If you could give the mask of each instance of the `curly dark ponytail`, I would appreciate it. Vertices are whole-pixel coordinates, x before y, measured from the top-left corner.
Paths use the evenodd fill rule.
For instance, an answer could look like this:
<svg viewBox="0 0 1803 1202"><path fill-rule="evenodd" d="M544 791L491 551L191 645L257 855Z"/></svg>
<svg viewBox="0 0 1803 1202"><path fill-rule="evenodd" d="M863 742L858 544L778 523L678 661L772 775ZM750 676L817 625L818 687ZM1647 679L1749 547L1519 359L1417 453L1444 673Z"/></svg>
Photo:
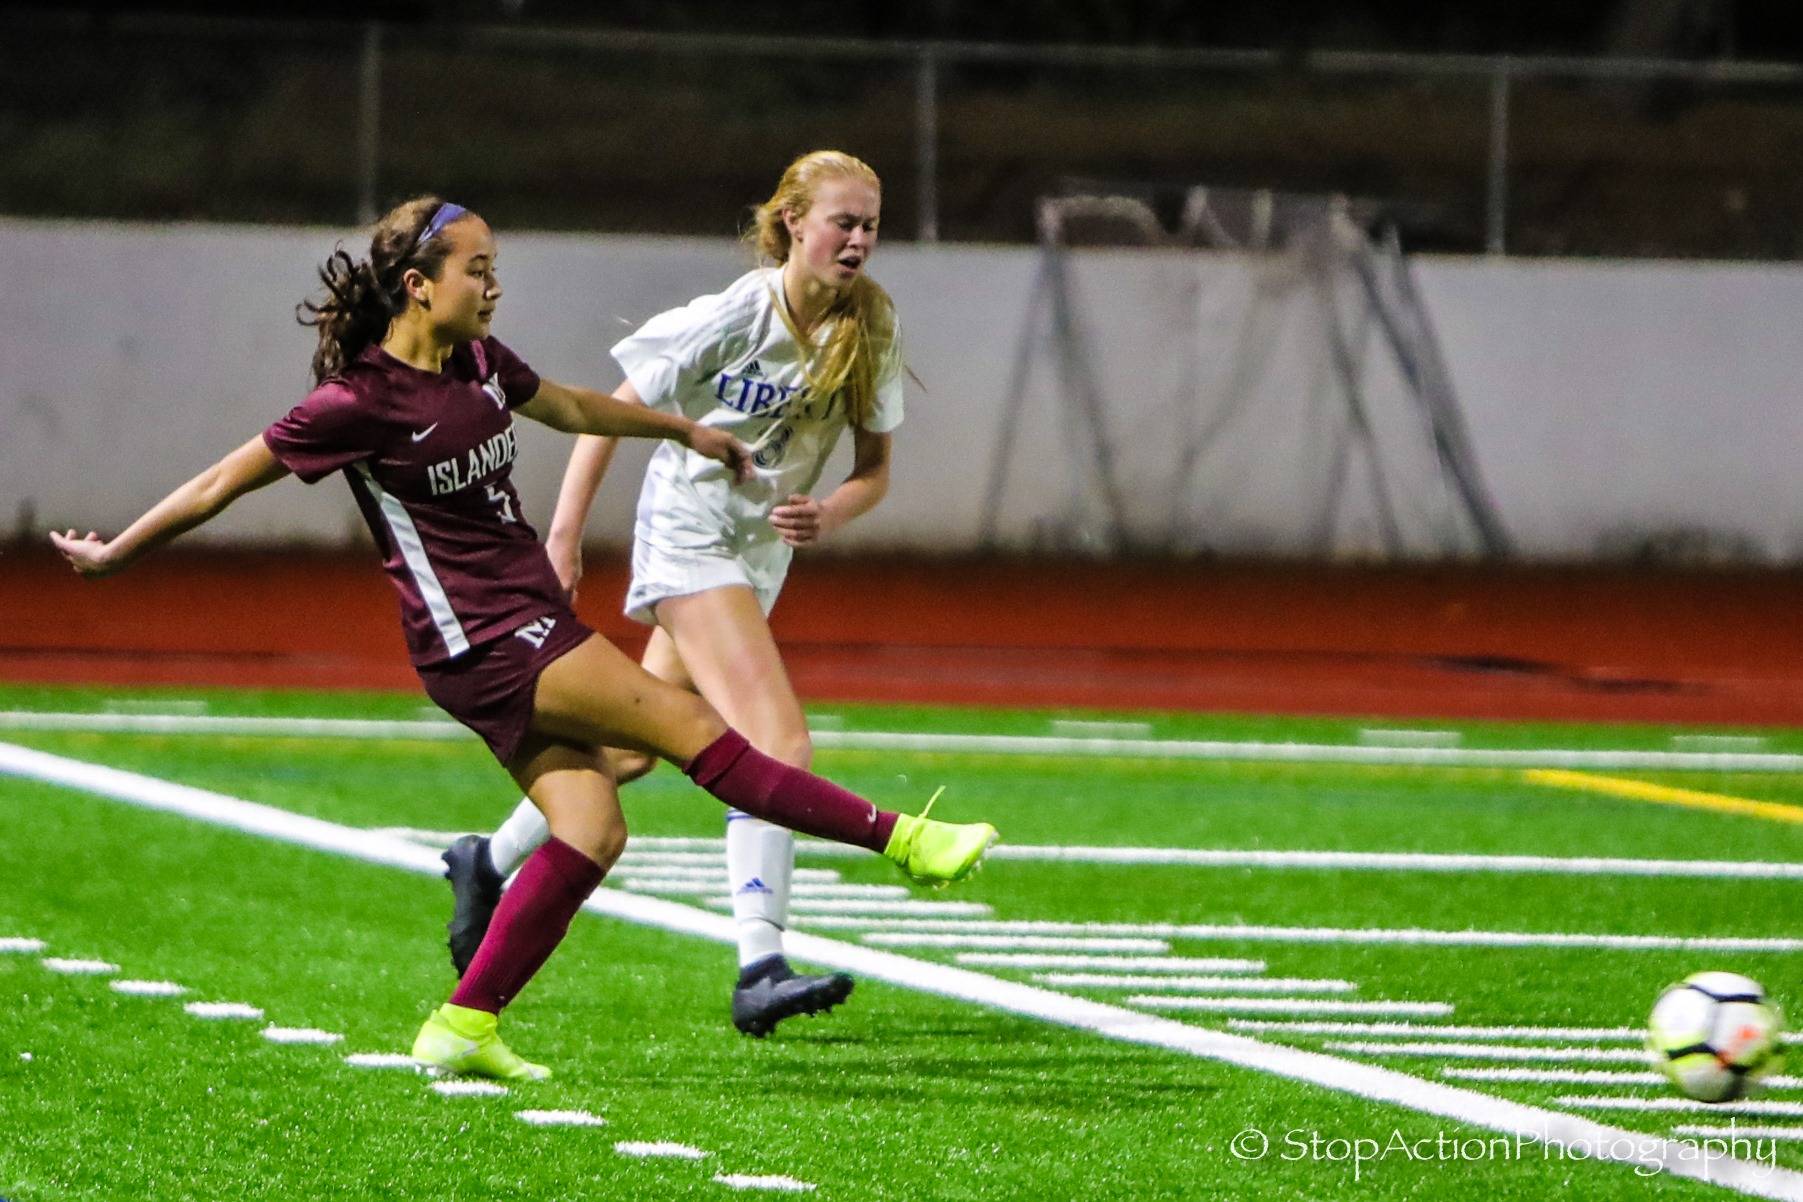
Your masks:
<svg viewBox="0 0 1803 1202"><path fill-rule="evenodd" d="M301 301L295 309L299 323L317 328L318 342L311 365L315 383L340 374L360 353L385 337L392 321L407 309L408 298L403 279L406 270L415 269L436 280L452 246L442 227L426 239L421 236L445 201L435 196L421 196L398 205L376 224L367 260L355 260L340 246L318 270L325 291L317 298Z"/></svg>

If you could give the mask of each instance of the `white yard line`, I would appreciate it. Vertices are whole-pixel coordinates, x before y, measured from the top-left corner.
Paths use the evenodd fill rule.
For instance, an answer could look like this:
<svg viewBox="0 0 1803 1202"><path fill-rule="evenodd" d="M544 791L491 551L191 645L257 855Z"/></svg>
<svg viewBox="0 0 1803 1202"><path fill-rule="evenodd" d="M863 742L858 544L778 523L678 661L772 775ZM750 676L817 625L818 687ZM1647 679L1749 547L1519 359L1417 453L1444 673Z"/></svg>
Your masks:
<svg viewBox="0 0 1803 1202"><path fill-rule="evenodd" d="M713 1181L731 1188L741 1190L764 1190L782 1192L810 1192L817 1189L817 1185L782 1175L715 1174Z"/></svg>
<svg viewBox="0 0 1803 1202"><path fill-rule="evenodd" d="M1139 938L941 933L900 933L878 932L863 936L863 942L884 947L1001 948L1054 951L1168 952L1169 944L1161 940ZM838 925L834 920L815 920L810 926ZM866 926L872 924L848 921L845 925Z"/></svg>
<svg viewBox="0 0 1803 1202"><path fill-rule="evenodd" d="M663 1141L620 1141L613 1144L616 1154L632 1157L663 1157L693 1160L703 1159L709 1154L699 1148L679 1143Z"/></svg>
<svg viewBox="0 0 1803 1202"><path fill-rule="evenodd" d="M1642 1041L1646 1031L1636 1027L1584 1027L1447 1025L1407 1023L1364 1023L1233 1019L1227 1024L1231 1029L1290 1035L1356 1035L1368 1038L1385 1037L1406 1038L1423 1035L1454 1039L1535 1039L1595 1042L1618 1041Z"/></svg>
<svg viewBox="0 0 1803 1202"><path fill-rule="evenodd" d="M695 865L617 864L607 877L609 881L650 879L704 883L719 887L727 876L722 852L713 858L713 863L708 866ZM845 884L838 870L799 868L793 870L792 880L797 883L820 885Z"/></svg>
<svg viewBox="0 0 1803 1202"><path fill-rule="evenodd" d="M1230 1029L1293 1035L1355 1035L1367 1038L1410 1038L1418 1036L1435 1036L1448 1039L1530 1039L1577 1042L1642 1042L1647 1034L1643 1027L1475 1026L1405 1023L1360 1023L1231 1019L1227 1024ZM1786 1043L1803 1043L1803 1033L1784 1033L1779 1038Z"/></svg>
<svg viewBox="0 0 1803 1202"><path fill-rule="evenodd" d="M39 962L46 968L55 972L74 975L105 975L119 972L119 966L103 960L53 957L43 957Z"/></svg>
<svg viewBox="0 0 1803 1202"><path fill-rule="evenodd" d="M1516 1046L1504 1044L1421 1041L1407 1042L1329 1041L1323 1045L1329 1049L1365 1055L1421 1057L1440 1057L1518 1061L1652 1063L1646 1050L1635 1048L1600 1048L1565 1046Z"/></svg>
<svg viewBox="0 0 1803 1202"><path fill-rule="evenodd" d="M1187 992L1305 993L1351 993L1357 991L1357 984L1348 980L1215 975L1203 976L1130 974L1083 972L1044 972L1036 974L1036 979L1058 987L1160 990L1176 993Z"/></svg>
<svg viewBox="0 0 1803 1202"><path fill-rule="evenodd" d="M692 851L640 850L638 839L633 839L615 865L615 870L623 872L660 872L687 868L713 872L720 876L725 874L723 850L706 852Z"/></svg>
<svg viewBox="0 0 1803 1202"><path fill-rule="evenodd" d="M516 1112L515 1118L532 1125L541 1126L564 1126L597 1127L606 1125L607 1119L584 1110L532 1109L523 1109Z"/></svg>
<svg viewBox="0 0 1803 1202"><path fill-rule="evenodd" d="M1143 972L1198 973L1238 972L1253 974L1265 972L1266 961L1249 959L1155 956L1128 956L1036 953L1030 952L959 952L953 958L960 964L976 967L995 967L1025 970L1036 969L1111 970Z"/></svg>
<svg viewBox="0 0 1803 1202"><path fill-rule="evenodd" d="M990 850L989 861L1013 860L1103 864L1163 865L1210 868L1303 869L1362 871L1746 879L1803 879L1803 864L1789 861L1724 861L1440 853L1407 853L1233 849L1032 845L1002 843ZM861 849L803 838L796 843L798 855L825 858L845 858L864 854ZM713 859L697 852L656 851L647 855L691 863L706 863Z"/></svg>
<svg viewBox="0 0 1803 1202"><path fill-rule="evenodd" d="M1385 1000L1353 1001L1302 997L1133 995L1124 1000L1128 1005L1167 1010L1243 1013L1357 1014L1425 1017L1449 1015L1454 1008L1446 1002L1398 1001Z"/></svg>
<svg viewBox="0 0 1803 1202"><path fill-rule="evenodd" d="M936 933L1087 937L1147 937L1203 941L1503 947L1547 947L1645 951L1688 950L1789 953L1803 950L1803 938L1639 935L1400 928L1334 928L1245 925L1101 922L1092 923L1030 920L945 920L904 918L888 921L848 916L824 915L807 919L809 928L834 929L883 928L881 936L871 935L866 941L896 945L895 940Z"/></svg>
<svg viewBox="0 0 1803 1202"><path fill-rule="evenodd" d="M264 1011L260 1008L246 1003L230 1002L190 1002L183 1007L189 1015L205 1019L257 1020L264 1018Z"/></svg>
<svg viewBox="0 0 1803 1202"><path fill-rule="evenodd" d="M25 937L5 937L0 939L0 953L9 953L33 954L42 952L46 946L45 942L40 939Z"/></svg>
<svg viewBox="0 0 1803 1202"><path fill-rule="evenodd" d="M1180 760L1261 761L1465 767L1541 767L1606 770L1803 771L1803 754L1735 751L1672 751L1641 749L1487 749L1462 747L1372 746L1241 740L1202 740L818 730L811 737L819 748L937 753L1055 755ZM446 720L337 719L57 712L0 710L0 729L172 734L177 733L365 739L473 740L466 728Z"/></svg>
<svg viewBox="0 0 1803 1202"><path fill-rule="evenodd" d="M110 981L108 986L114 991L127 995L157 997L169 997L182 995L187 992L186 987L171 981L126 979Z"/></svg>
<svg viewBox="0 0 1803 1202"><path fill-rule="evenodd" d="M608 882L618 887L644 892L686 896L714 897L719 894L723 884L724 871L711 874L707 880L691 877L643 876L632 874L609 874ZM792 899L833 899L900 900L910 896L909 888L899 885L873 885L800 881L792 881L789 892Z"/></svg>
<svg viewBox="0 0 1803 1202"><path fill-rule="evenodd" d="M1792 862L1684 860L1445 853L1404 853L1114 847L1062 847L1001 844L991 850L989 859L1112 864L1164 865L1215 868L1297 869L1351 871L1521 874L1749 879L1803 879L1803 864ZM816 849L809 843L802 850L812 853Z"/></svg>
<svg viewBox="0 0 1803 1202"><path fill-rule="evenodd" d="M876 898L904 898L911 895L911 890L905 885L826 882L809 879L796 879L790 883L790 897L795 898L830 897L851 898L855 897Z"/></svg>
<svg viewBox="0 0 1803 1202"><path fill-rule="evenodd" d="M723 882L717 879L677 878L610 873L605 880L606 886L632 891L670 895L718 898Z"/></svg>
<svg viewBox="0 0 1803 1202"><path fill-rule="evenodd" d="M797 958L935 995L958 999L1135 1044L1159 1047L1257 1070L1560 1147L1770 1198L1803 1200L1803 1173L1742 1160L1681 1141L1661 1139L1367 1064L1200 1027L957 968L807 934L791 934L788 948ZM0 773L23 776L338 854L437 876L441 863L429 849L169 782L0 743ZM587 909L630 921L734 944L737 924L727 916L668 901L602 888L584 905Z"/></svg>
<svg viewBox="0 0 1803 1202"><path fill-rule="evenodd" d="M1558 1069L1445 1067L1440 1070L1440 1075L1446 1079L1546 1084L1574 1084L1634 1087L1669 1085L1669 1080L1658 1072L1597 1069Z"/></svg>
<svg viewBox="0 0 1803 1202"><path fill-rule="evenodd" d="M1590 1084L1632 1086L1666 1086L1670 1079L1655 1071L1636 1072L1596 1069L1556 1069L1447 1067L1441 1070L1441 1076L1451 1079L1555 1084ZM1803 1086L1803 1077L1775 1075L1761 1078L1759 1086L1763 1090L1793 1090Z"/></svg>
<svg viewBox="0 0 1803 1202"><path fill-rule="evenodd" d="M942 916L946 918L980 918L993 913L992 907L984 903L909 899L905 900L819 898L803 896L790 899L790 912L800 920L815 915L870 915L884 918L902 916ZM718 904L731 905L731 897L718 899Z"/></svg>
<svg viewBox="0 0 1803 1202"><path fill-rule="evenodd" d="M371 833L387 837L401 838L425 844L441 851L448 848L450 844L467 832L453 832L403 826L374 828Z"/></svg>

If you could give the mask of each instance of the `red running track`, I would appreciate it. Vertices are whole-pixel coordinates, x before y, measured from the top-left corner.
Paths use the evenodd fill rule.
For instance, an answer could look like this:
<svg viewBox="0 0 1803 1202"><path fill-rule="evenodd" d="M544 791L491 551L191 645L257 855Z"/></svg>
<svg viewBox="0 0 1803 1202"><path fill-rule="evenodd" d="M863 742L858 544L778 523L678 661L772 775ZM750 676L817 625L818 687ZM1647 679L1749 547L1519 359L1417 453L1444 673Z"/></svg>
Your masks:
<svg viewBox="0 0 1803 1202"><path fill-rule="evenodd" d="M1803 573L1456 567L1350 568L1273 565L803 558L772 621L798 689L805 698L1433 718L1488 717L1803 726ZM0 681L382 688L417 688L402 651L393 597L370 552L165 552L117 578L81 582L47 551L23 546L0 556ZM627 575L620 558L592 563L578 606L583 618L636 654L645 632L616 613Z"/></svg>

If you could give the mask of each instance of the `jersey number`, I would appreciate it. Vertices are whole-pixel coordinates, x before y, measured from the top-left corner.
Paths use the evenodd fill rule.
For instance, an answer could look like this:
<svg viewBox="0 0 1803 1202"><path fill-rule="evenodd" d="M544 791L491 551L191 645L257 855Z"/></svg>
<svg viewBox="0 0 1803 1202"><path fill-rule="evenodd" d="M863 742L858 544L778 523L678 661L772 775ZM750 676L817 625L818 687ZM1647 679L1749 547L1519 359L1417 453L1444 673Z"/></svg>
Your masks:
<svg viewBox="0 0 1803 1202"><path fill-rule="evenodd" d="M795 432L794 424L785 420L774 429L763 446L753 456L754 463L759 467L767 469L774 468L782 459Z"/></svg>
<svg viewBox="0 0 1803 1202"><path fill-rule="evenodd" d="M517 519L513 513L510 496L492 484L486 487L488 499L496 505L499 511L500 520L504 523L515 523Z"/></svg>

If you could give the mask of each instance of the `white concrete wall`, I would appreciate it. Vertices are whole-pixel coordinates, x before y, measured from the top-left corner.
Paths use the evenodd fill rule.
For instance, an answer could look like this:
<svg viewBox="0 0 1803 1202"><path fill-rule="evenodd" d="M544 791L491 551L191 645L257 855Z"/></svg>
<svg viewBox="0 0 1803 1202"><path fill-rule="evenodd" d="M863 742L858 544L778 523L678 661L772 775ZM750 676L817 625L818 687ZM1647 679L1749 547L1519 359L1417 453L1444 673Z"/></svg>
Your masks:
<svg viewBox="0 0 1803 1202"><path fill-rule="evenodd" d="M1554 262L1423 260L1417 274L1461 396L1483 474L1522 553L1537 558L1587 558L1612 532L1692 527L1738 533L1769 559L1803 560L1803 411L1794 395L1803 355L1793 329L1803 309L1803 268ZM347 231L0 221L0 531L74 525L114 531L189 475L261 429L305 393L313 335L293 322L293 304L312 290L314 267ZM1291 551L1306 545L1321 516L1309 489L1325 454L1317 430L1342 419L1322 397L1322 363L1281 328L1298 320L1297 298L1274 311L1274 332L1244 329L1252 296L1270 297L1283 269L1233 257L1141 251L1086 255L1075 277L1085 329L1138 522L1176 521L1187 537L1224 551ZM1036 346L1024 420L1007 429L1001 420L1039 266L1031 248L884 246L874 265L902 311L909 361L927 388L911 387L890 500L843 536L847 548L971 549L981 528L991 464L1006 439L1011 466L998 529L1015 546L1027 543L1044 516L1065 511L1088 468L1070 449L1047 346ZM495 331L549 377L609 388L619 379L605 349L638 319L729 281L747 262L730 241L501 233L500 273L507 292ZM343 541L361 527L343 486L282 483L244 501L196 538ZM1171 443L1209 417L1238 370L1230 358L1273 349L1230 441L1181 489L1169 477ZM567 439L523 422L519 484L541 529L553 499ZM589 526L597 542L625 541L644 452L622 454ZM1335 544L1355 554L1369 538L1355 530Z"/></svg>

